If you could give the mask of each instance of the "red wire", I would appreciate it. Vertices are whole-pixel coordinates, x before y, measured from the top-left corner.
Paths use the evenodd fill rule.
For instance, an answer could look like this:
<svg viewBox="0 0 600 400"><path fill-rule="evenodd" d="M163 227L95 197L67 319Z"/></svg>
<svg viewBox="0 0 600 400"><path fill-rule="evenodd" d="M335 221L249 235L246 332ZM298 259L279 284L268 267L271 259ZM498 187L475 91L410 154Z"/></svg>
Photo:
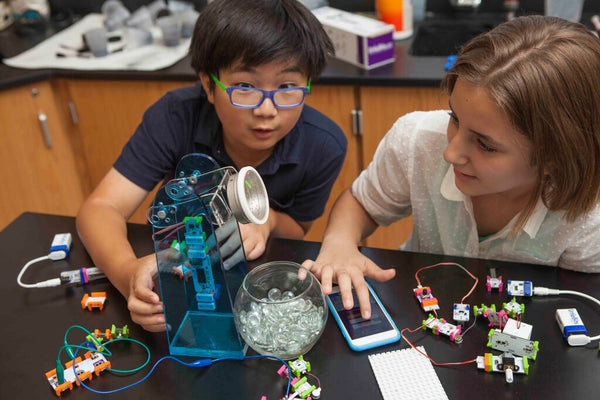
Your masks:
<svg viewBox="0 0 600 400"><path fill-rule="evenodd" d="M186 227L182 225L174 229L166 235L163 239L163 240L171 236L178 231Z"/></svg>
<svg viewBox="0 0 600 400"><path fill-rule="evenodd" d="M471 273L468 270L458 263L443 262L428 266L423 267L416 271L415 276L418 286L422 286L418 275L422 270L424 270L440 266L456 266L460 268L464 271L476 281L470 291L462 298L461 303L464 303L465 299L469 297L473 292L477 286L479 279Z"/></svg>
<svg viewBox="0 0 600 400"><path fill-rule="evenodd" d="M318 387L321 387L321 385L320 381L318 377L311 373L307 372L306 375L308 375L312 377L317 381Z"/></svg>
<svg viewBox="0 0 600 400"><path fill-rule="evenodd" d="M419 287L421 287L421 283L418 275L421 271L429 269L440 266L456 266L460 268L467 273L470 277L474 279L475 283L471 289L461 300L461 304L472 294L477 286L479 279L471 273L461 265L456 263L444 262L420 268L415 273L415 278ZM408 328L401 329L401 335L404 340L415 350L422 355L428 359L436 366L464 365L477 362L477 360L475 359L460 362L440 363L436 361L420 350L404 335L404 331L408 330L409 332L413 333L423 328L421 327L412 330ZM436 318L438 318L436 310L432 310Z"/></svg>
<svg viewBox="0 0 600 400"><path fill-rule="evenodd" d="M420 350L411 342L407 338L404 334L404 331L408 330L409 332L413 333L419 330L423 328L421 327L412 330L408 328L401 329L401 335L404 340L415 350L422 355L428 359L436 366L464 365L477 362L476 359L465 361L459 362L443 363L439 363Z"/></svg>
<svg viewBox="0 0 600 400"><path fill-rule="evenodd" d="M178 223L162 229L156 232L152 235L152 239L154 239L156 235L158 235L167 231L175 229L174 230L174 231L169 233L165 238L170 236L171 235L175 232L183 228L184 223L183 222L179 222L181 223Z"/></svg>

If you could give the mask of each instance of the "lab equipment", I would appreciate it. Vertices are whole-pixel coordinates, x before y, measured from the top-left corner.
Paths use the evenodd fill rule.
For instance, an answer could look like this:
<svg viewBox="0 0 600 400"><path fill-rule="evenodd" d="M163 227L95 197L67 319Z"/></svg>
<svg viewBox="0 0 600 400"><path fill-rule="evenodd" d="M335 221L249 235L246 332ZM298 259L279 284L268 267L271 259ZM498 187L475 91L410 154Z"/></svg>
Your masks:
<svg viewBox="0 0 600 400"><path fill-rule="evenodd" d="M191 154L182 158L176 167L175 178L158 190L152 206L148 212L148 218L153 227L159 281L165 316L170 354L206 357L243 357L247 347L237 332L233 317L233 299L246 273L247 268L237 222L262 224L267 220L269 207L267 193L260 176L252 167L244 167L238 172L232 167L220 168L212 158L203 154ZM229 257L229 265L224 265L224 257ZM230 249L224 254L224 248Z"/></svg>

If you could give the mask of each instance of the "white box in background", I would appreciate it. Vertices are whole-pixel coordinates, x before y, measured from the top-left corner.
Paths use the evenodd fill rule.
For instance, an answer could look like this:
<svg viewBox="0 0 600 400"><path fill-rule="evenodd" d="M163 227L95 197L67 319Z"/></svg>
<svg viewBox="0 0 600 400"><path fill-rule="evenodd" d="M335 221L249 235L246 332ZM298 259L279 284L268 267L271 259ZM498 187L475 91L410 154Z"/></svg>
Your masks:
<svg viewBox="0 0 600 400"><path fill-rule="evenodd" d="M334 45L335 57L366 69L371 69L386 64L394 62L394 43L393 38L394 26L371 18L329 7L321 7L312 11L322 24Z"/></svg>

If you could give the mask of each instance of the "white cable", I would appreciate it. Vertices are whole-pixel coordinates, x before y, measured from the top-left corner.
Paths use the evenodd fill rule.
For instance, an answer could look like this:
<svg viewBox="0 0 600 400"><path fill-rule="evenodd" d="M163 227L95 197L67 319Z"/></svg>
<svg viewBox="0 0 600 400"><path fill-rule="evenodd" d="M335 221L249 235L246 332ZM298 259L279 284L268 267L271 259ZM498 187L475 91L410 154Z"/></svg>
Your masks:
<svg viewBox="0 0 600 400"><path fill-rule="evenodd" d="M600 306L600 300L597 299L591 296L580 292L568 290L559 290L559 294L569 294L578 296L583 297L594 302Z"/></svg>
<svg viewBox="0 0 600 400"><path fill-rule="evenodd" d="M533 294L536 295L542 296L551 295L558 295L560 294L560 290L556 289L552 289L544 287L537 287L537 286L533 288Z"/></svg>
<svg viewBox="0 0 600 400"><path fill-rule="evenodd" d="M51 251L48 255L31 260L24 265L17 277L17 282L21 287L26 288L31 288L54 287L60 285L60 279L57 278L44 281L33 284L27 284L22 282L22 277L28 268L33 264L42 261L50 259L51 260L60 260L66 258L67 252L63 250Z"/></svg>
<svg viewBox="0 0 600 400"><path fill-rule="evenodd" d="M33 264L38 262L41 261L49 259L49 255L45 256L44 256L31 260L24 265L19 274L17 278L17 282L21 287L28 288L34 288L37 286L34 284L26 284L22 283L21 279L26 270Z"/></svg>
<svg viewBox="0 0 600 400"><path fill-rule="evenodd" d="M597 299L591 296L581 292L569 290L564 290L554 289L543 287L534 287L533 292L534 295L546 296L547 295L556 295L569 294L578 296L583 297L594 302L600 306L600 300Z"/></svg>
<svg viewBox="0 0 600 400"><path fill-rule="evenodd" d="M600 306L600 300L581 292L569 290L564 290L554 289L543 287L534 287L533 292L534 295L544 296L549 295L559 295L568 294L582 297L587 299L593 302ZM570 335L568 341L568 343L573 346L580 346L588 344L592 341L600 339L600 335L592 337L585 335Z"/></svg>
<svg viewBox="0 0 600 400"><path fill-rule="evenodd" d="M35 286L36 288L55 287L59 286L61 283L60 279L59 278L56 278L52 279L36 283Z"/></svg>

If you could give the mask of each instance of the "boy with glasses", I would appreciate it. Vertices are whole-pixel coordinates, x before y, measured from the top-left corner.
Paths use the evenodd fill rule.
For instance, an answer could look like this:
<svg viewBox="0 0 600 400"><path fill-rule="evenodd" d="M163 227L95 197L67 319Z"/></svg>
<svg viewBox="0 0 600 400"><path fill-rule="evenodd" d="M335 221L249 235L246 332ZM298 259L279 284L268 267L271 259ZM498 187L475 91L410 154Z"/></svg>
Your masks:
<svg viewBox="0 0 600 400"><path fill-rule="evenodd" d="M254 166L261 175L266 186L271 207L267 223L263 225L241 224L240 231L247 259L254 259L263 254L268 236L300 239L322 213L333 184L343 164L347 144L344 134L337 125L320 113L303 103L310 90L311 80L317 77L325 66L327 53L333 53L333 46L317 19L296 0L220 0L212 2L203 8L196 24L190 50L192 66L200 78L199 85L171 91L147 110L141 123L110 171L83 205L77 217L77 226L80 236L92 258L127 300L133 321L152 331L165 330L162 302L152 288L152 276L157 271L154 253L138 259L127 240L126 221L160 181L172 178L175 167L182 156L191 153L203 153L213 157L220 166Z"/></svg>

